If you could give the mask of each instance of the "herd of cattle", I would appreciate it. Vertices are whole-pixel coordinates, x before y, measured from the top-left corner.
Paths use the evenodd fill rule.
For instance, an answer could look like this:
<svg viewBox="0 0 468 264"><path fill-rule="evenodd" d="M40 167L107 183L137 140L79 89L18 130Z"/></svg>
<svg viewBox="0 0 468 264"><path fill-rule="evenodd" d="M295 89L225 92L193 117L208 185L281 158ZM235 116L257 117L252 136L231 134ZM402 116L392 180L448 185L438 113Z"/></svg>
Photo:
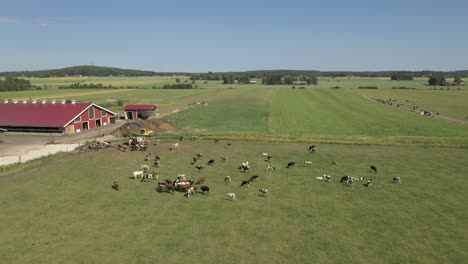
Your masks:
<svg viewBox="0 0 468 264"><path fill-rule="evenodd" d="M156 191L161 192L165 192L173 194L177 192L183 193L185 197L189 198L197 193L207 195L210 193L210 187L205 185L205 178L201 177L196 180L188 179L184 174L180 174L174 179L166 178L158 183L156 187ZM150 170L150 165L142 164L139 171L132 171L131 179L141 179L141 182L150 182L154 180L159 181L159 173ZM119 145L119 149L124 151L128 148L136 150L145 147L149 145L149 141L142 138L133 138ZM204 153L196 153L190 163L198 171L202 171L207 166L211 166L215 163L214 159L209 159L203 167L199 161L203 159ZM349 186L354 186L357 181L362 181L363 177L354 177L347 175L341 177L340 182ZM258 182L260 177L257 175L253 175L247 180L241 182L240 187L245 188L249 187L254 182ZM265 152L261 154L265 157L266 166L265 171L272 171L276 168L270 163L272 156ZM238 170L243 173L250 173L250 167L249 160L240 164ZM317 181L331 182L332 176L325 174L316 178ZM153 160L153 167L161 167L161 158L156 154ZM269 190L263 187L258 189L260 196L269 197ZM236 199L236 195L233 191L224 195L225 199L232 201ZM317 152L317 145L309 145L308 150L312 153ZM170 145L169 150L173 151L179 148L179 143L174 143ZM370 172L377 174L378 171L376 165L370 165ZM312 161L306 159L302 164L306 167L312 166ZM291 161L286 164L287 169L294 167L297 162ZM224 176L224 182L228 185L231 181L231 176ZM149 162L152 156L150 153L146 153L144 161ZM230 159L226 156L222 156L221 163L228 163ZM368 179L364 186L367 187L372 187L372 179ZM116 190L120 190L118 181L114 181L113 188ZM400 177L396 177L392 179L392 183L401 183ZM331 161L332 166L340 164L335 161ZM228 143L225 148L231 148L232 144ZM159 145L159 139L157 142L153 145ZM180 137L180 142L184 139ZM219 142L217 139L215 143Z"/></svg>

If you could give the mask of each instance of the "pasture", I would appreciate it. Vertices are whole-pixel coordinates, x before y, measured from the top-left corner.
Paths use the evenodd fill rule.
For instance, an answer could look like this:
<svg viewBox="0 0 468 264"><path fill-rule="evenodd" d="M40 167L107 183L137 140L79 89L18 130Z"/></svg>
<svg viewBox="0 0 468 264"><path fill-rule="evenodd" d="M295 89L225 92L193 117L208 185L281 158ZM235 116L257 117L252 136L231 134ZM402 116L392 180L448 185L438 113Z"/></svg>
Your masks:
<svg viewBox="0 0 468 264"><path fill-rule="evenodd" d="M447 116L454 117L460 119L468 119L468 113L468 90L455 90L452 86L451 90L408 90L386 89L371 90L359 89L354 90L361 95L368 96L373 98L394 99L403 106L411 109L413 106L417 106L421 109L434 112L438 112Z"/></svg>
<svg viewBox="0 0 468 264"><path fill-rule="evenodd" d="M5 228L0 229L0 258L6 263L46 263L71 261L109 263L152 262L178 263L189 260L196 263L409 263L465 263L467 259L466 195L468 188L466 177L468 167L464 166L468 153L466 149L438 149L328 145L318 145L318 153L309 153L305 144L234 142L231 149L224 148L227 142L198 141L192 142L183 141L178 150L168 151L169 141L149 148L148 152L161 156L160 179L175 178L180 172L195 180L202 175L211 189L210 195L197 194L188 200L180 193L159 193L155 191L156 183L145 183L129 178L132 171L140 169L146 152L121 152L113 148L99 151L81 152L56 158L50 157L34 161L0 178L0 221ZM365 188L362 181L350 188L338 182L342 174L374 179L374 186ZM216 163L198 173L189 162L196 152L204 152L204 157L198 164L214 158ZM272 155L271 164L276 167L276 171L266 172L263 151ZM252 170L247 175L236 170L240 163L249 160ZM261 177L248 188L241 188L239 183L253 175ZM223 195L229 191L237 194L236 202L225 200ZM315 178L326 173L333 176L329 184ZM266 198L259 196L258 188L269 188L270 196ZM369 172L369 163L379 167L378 175ZM112 190L111 185L117 179L121 186L119 191ZM295 167L286 170L285 166L288 161L297 161ZM391 178L401 176L402 184L391 183ZM231 175L233 181L226 185L223 180L226 175ZM309 168L302 165L303 160L311 160L312 164ZM229 163L222 163L220 156L229 156ZM340 165L331 165L330 160L338 161Z"/></svg>

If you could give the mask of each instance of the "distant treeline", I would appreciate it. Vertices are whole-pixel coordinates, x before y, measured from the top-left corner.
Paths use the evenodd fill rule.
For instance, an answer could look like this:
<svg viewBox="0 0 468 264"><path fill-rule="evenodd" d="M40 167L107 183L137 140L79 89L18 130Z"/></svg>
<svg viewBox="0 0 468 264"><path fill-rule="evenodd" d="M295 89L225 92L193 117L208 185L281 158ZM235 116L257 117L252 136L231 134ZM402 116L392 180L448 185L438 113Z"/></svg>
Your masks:
<svg viewBox="0 0 468 264"><path fill-rule="evenodd" d="M19 91L28 90L34 87L31 84L28 80L7 76L4 80L0 80L0 92L9 91Z"/></svg>
<svg viewBox="0 0 468 264"><path fill-rule="evenodd" d="M58 89L97 89L112 88L112 85L110 84L107 86L106 86L101 83L74 83L69 86L64 87L64 86L59 87Z"/></svg>
<svg viewBox="0 0 468 264"><path fill-rule="evenodd" d="M279 75L267 75L262 78L262 84L271 85L291 85L295 83L293 82L300 81L305 82L309 85L312 84L316 85L318 82L318 80L316 76L306 76L302 75L298 76L293 76L287 75L289 76Z"/></svg>
<svg viewBox="0 0 468 264"><path fill-rule="evenodd" d="M398 80L396 81L403 80L412 80L414 79L413 75L404 73L396 73L392 74L390 78L392 79L390 80Z"/></svg>
<svg viewBox="0 0 468 264"><path fill-rule="evenodd" d="M166 84L161 87L163 89L193 89L193 88L192 84L186 83L178 83L174 84Z"/></svg>
<svg viewBox="0 0 468 264"><path fill-rule="evenodd" d="M110 67L88 66L74 66L76 67L71 67L59 69L36 71L28 71L6 72L0 73L0 76L33 77L56 77L79 76L132 76L130 77L139 76L153 76L157 73L150 71L145 71L125 69L115 68Z"/></svg>

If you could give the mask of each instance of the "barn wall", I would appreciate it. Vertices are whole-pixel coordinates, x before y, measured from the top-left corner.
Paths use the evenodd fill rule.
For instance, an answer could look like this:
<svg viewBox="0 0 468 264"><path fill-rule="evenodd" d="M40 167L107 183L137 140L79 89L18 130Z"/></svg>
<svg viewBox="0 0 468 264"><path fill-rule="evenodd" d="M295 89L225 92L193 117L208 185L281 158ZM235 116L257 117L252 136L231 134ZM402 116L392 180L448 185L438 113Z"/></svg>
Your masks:
<svg viewBox="0 0 468 264"><path fill-rule="evenodd" d="M83 124L84 122L88 122L88 129L92 129L96 127L96 120L101 120L101 126L104 126L110 123L110 116L112 116L113 115L108 112L107 111L107 115L103 117L102 114L102 110L96 107L92 107L94 108L94 118L92 119L89 118L89 109L83 113L80 117L81 117L81 121L78 123L73 123L75 129L75 133L78 133L78 130L83 131Z"/></svg>

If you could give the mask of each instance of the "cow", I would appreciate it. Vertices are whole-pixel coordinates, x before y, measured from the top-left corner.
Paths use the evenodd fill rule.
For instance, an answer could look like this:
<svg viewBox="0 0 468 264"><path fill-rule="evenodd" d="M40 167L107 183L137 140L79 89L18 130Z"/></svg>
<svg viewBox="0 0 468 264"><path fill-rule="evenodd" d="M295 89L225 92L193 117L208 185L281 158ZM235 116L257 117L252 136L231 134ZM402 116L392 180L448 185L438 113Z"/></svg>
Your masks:
<svg viewBox="0 0 468 264"><path fill-rule="evenodd" d="M370 167L370 171L373 172L377 173L377 167L375 165L371 165Z"/></svg>
<svg viewBox="0 0 468 264"><path fill-rule="evenodd" d="M178 148L179 147L179 143L173 143L173 145L172 143L169 149L169 150L173 150Z"/></svg>
<svg viewBox="0 0 468 264"><path fill-rule="evenodd" d="M333 165L339 165L339 163L335 161L332 160L331 163Z"/></svg>
<svg viewBox="0 0 468 264"><path fill-rule="evenodd" d="M259 176L257 175L252 176L249 180L249 182L258 181Z"/></svg>
<svg viewBox="0 0 468 264"><path fill-rule="evenodd" d="M269 194L269 193L268 189L264 188L260 188L262 189L259 189L259 193L260 191L263 197L267 197Z"/></svg>
<svg viewBox="0 0 468 264"><path fill-rule="evenodd" d="M271 170L275 170L275 167L270 164L268 164L265 170L267 171Z"/></svg>
<svg viewBox="0 0 468 264"><path fill-rule="evenodd" d="M226 148L232 148L232 144L231 143L227 143Z"/></svg>
<svg viewBox="0 0 468 264"><path fill-rule="evenodd" d="M141 165L140 169L146 172L149 170L149 166L147 165Z"/></svg>
<svg viewBox="0 0 468 264"><path fill-rule="evenodd" d="M145 156L144 162L145 161L149 161L150 155L151 157L151 153L147 153Z"/></svg>
<svg viewBox="0 0 468 264"><path fill-rule="evenodd" d="M225 162L229 162L229 160L227 156L224 156L220 158L223 160L221 161Z"/></svg>
<svg viewBox="0 0 468 264"><path fill-rule="evenodd" d="M363 185L366 187L371 187L372 183L372 179L370 179L367 181L368 182Z"/></svg>
<svg viewBox="0 0 468 264"><path fill-rule="evenodd" d="M304 166L310 166L312 163L312 161L304 161Z"/></svg>
<svg viewBox="0 0 468 264"><path fill-rule="evenodd" d="M308 151L309 150L311 152L316 152L317 150L317 146L315 145L309 145Z"/></svg>
<svg viewBox="0 0 468 264"><path fill-rule="evenodd" d="M231 176L226 176L224 179L224 181L225 183L229 183L231 180Z"/></svg>
<svg viewBox="0 0 468 264"><path fill-rule="evenodd" d="M115 180L112 186L113 189L118 191L119 189L119 184L117 180Z"/></svg>
<svg viewBox="0 0 468 264"><path fill-rule="evenodd" d="M210 188L207 186L201 186L200 188L203 194L209 194Z"/></svg>
<svg viewBox="0 0 468 264"><path fill-rule="evenodd" d="M134 171L133 173L132 171L133 178L136 179L142 177L143 177L144 173L144 171Z"/></svg>
<svg viewBox="0 0 468 264"><path fill-rule="evenodd" d="M226 193L225 196L226 199L231 200L235 200L236 198L236 197L235 193Z"/></svg>
<svg viewBox="0 0 468 264"><path fill-rule="evenodd" d="M195 183L195 185L198 185L205 182L205 179L202 177L198 179Z"/></svg>
<svg viewBox="0 0 468 264"><path fill-rule="evenodd" d="M215 160L212 159L208 161L207 164L207 165L211 165L210 166L214 164Z"/></svg>
<svg viewBox="0 0 468 264"><path fill-rule="evenodd" d="M397 184L401 183L400 177L394 177L392 180L393 183L399 183Z"/></svg>
<svg viewBox="0 0 468 264"><path fill-rule="evenodd" d="M242 181L241 185L239 186L243 187L247 187L245 188L249 187L249 181Z"/></svg>
<svg viewBox="0 0 468 264"><path fill-rule="evenodd" d="M315 178L320 181L330 182L331 180L331 176L329 175L324 174L323 176L317 177Z"/></svg>
<svg viewBox="0 0 468 264"><path fill-rule="evenodd" d="M269 162L271 160L272 156L270 155L268 155L266 160L264 161Z"/></svg>
<svg viewBox="0 0 468 264"><path fill-rule="evenodd" d="M203 170L205 168L202 166L195 166L195 168L199 171Z"/></svg>
<svg viewBox="0 0 468 264"><path fill-rule="evenodd" d="M295 165L295 162L290 162L287 164L287 168L289 168Z"/></svg>
<svg viewBox="0 0 468 264"><path fill-rule="evenodd" d="M201 159L203 157L203 153L199 152L201 153L197 153L196 155L198 159Z"/></svg>
<svg viewBox="0 0 468 264"><path fill-rule="evenodd" d="M160 160L154 160L153 166L156 167L160 167Z"/></svg>

